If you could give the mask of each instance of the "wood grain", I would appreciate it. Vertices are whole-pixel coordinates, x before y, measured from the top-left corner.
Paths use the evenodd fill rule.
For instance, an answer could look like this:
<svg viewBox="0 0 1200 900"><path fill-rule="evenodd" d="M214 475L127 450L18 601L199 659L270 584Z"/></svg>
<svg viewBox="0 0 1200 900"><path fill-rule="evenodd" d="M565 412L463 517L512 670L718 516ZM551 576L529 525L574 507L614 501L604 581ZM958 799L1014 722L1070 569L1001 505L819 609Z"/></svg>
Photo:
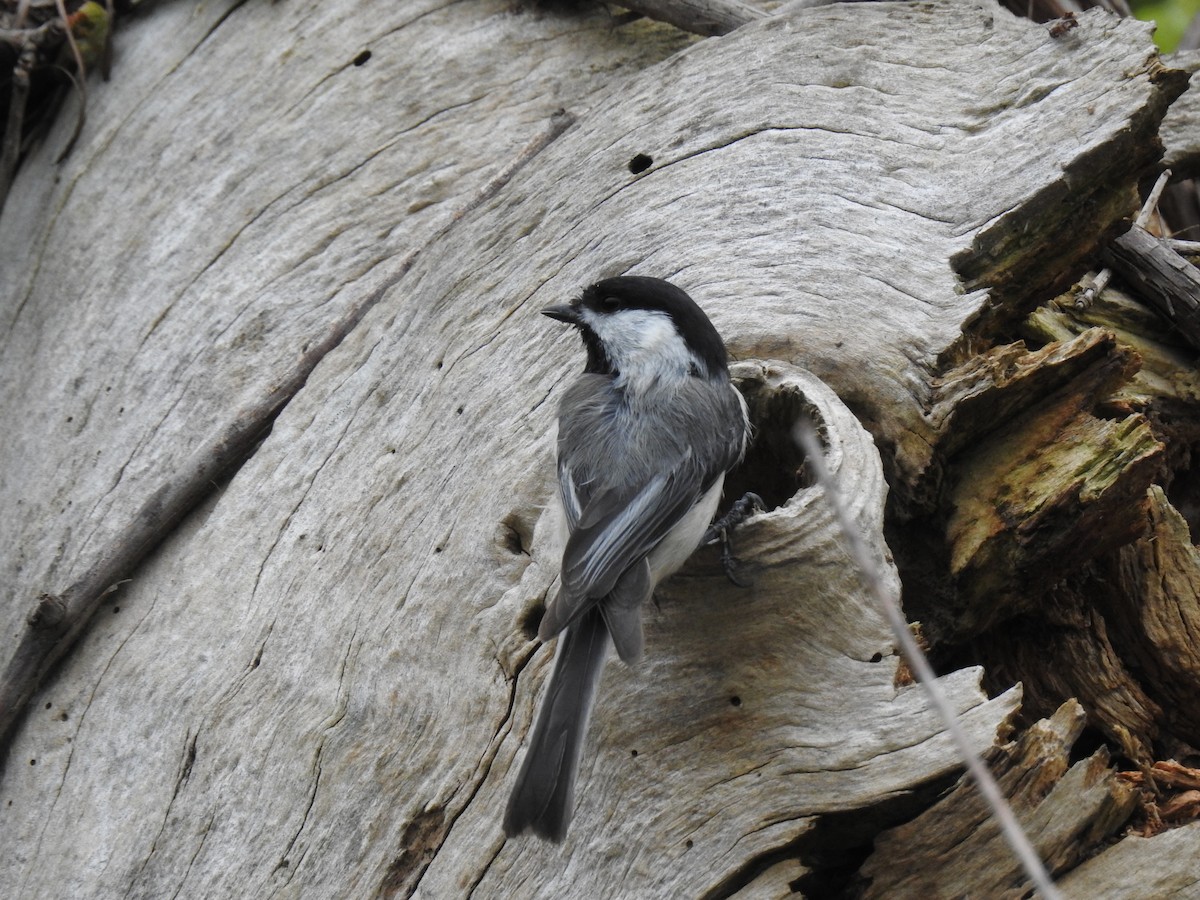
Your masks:
<svg viewBox="0 0 1200 900"><path fill-rule="evenodd" d="M666 588L648 617L646 665L606 672L567 846L503 841L498 815L551 653L529 637L555 572L537 532L551 475L549 428L558 387L580 365L579 348L538 316L540 307L623 270L674 279L709 312L751 381L780 395L778 422L808 403L827 424L837 473L892 578L881 526L888 487L903 501L934 462L933 381L945 363L1025 313L1045 284L1065 276L1127 208L1179 79L1159 62L1144 25L1090 12L1065 42L996 8L963 1L838 6L771 17L705 42L645 21L616 26L607 12L432 0L382 6L339 2L166 4L117 35L127 76L92 92L88 131L61 171L50 166L60 129L20 172L0 223L0 420L0 626L16 637L34 598L69 586L203 441L272 389L330 324L396 277L375 306L316 366L246 463L164 537L35 696L4 773L0 881L24 896L259 896L263 895L720 896L808 868L844 838L860 854L880 830L924 809L958 764L920 692L898 685L889 639L838 548L817 491L803 486L738 538L756 587L734 591L705 554ZM1016 711L1018 691L987 699L973 667L943 677L981 748ZM563 109L577 122L465 216L455 215ZM741 481L787 479L765 464ZM403 260L437 234L400 278Z"/></svg>

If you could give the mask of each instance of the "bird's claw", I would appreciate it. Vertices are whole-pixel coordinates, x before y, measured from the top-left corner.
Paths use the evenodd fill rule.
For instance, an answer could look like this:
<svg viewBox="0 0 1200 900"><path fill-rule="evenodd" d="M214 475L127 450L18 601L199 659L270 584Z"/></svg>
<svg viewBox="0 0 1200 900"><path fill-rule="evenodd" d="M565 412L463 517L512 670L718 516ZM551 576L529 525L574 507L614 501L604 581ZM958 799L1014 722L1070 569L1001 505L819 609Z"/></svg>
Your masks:
<svg viewBox="0 0 1200 900"><path fill-rule="evenodd" d="M739 561L734 554L731 539L725 534L722 544L721 563L725 575L732 584L740 588L751 587L750 583L742 580L737 576L736 572Z"/></svg>
<svg viewBox="0 0 1200 900"><path fill-rule="evenodd" d="M766 511L765 503L759 495L748 492L731 506L727 513L711 525L705 535L703 544L709 544L719 540L722 546L721 558L722 568L726 576L733 585L743 588L750 587L749 583L741 580L736 574L739 562L734 552L731 535L733 530L754 513Z"/></svg>

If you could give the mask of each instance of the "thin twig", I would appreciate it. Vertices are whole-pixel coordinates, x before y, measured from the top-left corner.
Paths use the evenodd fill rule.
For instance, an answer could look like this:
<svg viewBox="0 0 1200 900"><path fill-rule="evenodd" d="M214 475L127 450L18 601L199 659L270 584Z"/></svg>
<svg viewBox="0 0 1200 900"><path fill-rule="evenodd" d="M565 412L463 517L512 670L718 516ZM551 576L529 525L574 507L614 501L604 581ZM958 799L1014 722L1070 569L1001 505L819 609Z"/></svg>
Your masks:
<svg viewBox="0 0 1200 900"><path fill-rule="evenodd" d="M958 720L957 714L947 699L927 658L916 642L896 600L892 595L877 563L866 546L827 468L822 449L813 425L805 420L796 425L796 436L806 455L806 461L822 489L841 530L846 549L860 571L866 585L883 611L908 664L928 694L931 703L940 715L967 768L997 820L1006 839L1032 883L1045 900L1060 900L1061 896L989 770L971 745Z"/></svg>
<svg viewBox="0 0 1200 900"><path fill-rule="evenodd" d="M1142 207L1135 221L1135 225L1144 228L1154 213L1162 194L1170 180L1172 170L1166 169L1160 175ZM1074 304L1077 309L1086 309L1090 307L1097 297L1107 286L1112 277L1113 273L1110 268L1104 268L1099 272L1088 286L1076 297Z"/></svg>
<svg viewBox="0 0 1200 900"><path fill-rule="evenodd" d="M1178 253L1185 254L1200 254L1200 241L1194 241L1178 239L1164 239L1164 242L1172 249Z"/></svg>
<svg viewBox="0 0 1200 900"><path fill-rule="evenodd" d="M1144 229L1155 212L1162 194L1169 182L1172 173L1170 169L1166 169L1160 175L1135 220L1135 224Z"/></svg>
<svg viewBox="0 0 1200 900"><path fill-rule="evenodd" d="M1107 286L1113 275L1112 269L1104 268L1095 276L1084 290L1076 297L1074 304L1077 309L1088 309L1096 298Z"/></svg>
<svg viewBox="0 0 1200 900"><path fill-rule="evenodd" d="M62 22L66 37L76 64L77 72L82 81L86 73L84 60L72 30L71 25L65 5L64 0L55 0L55 4Z"/></svg>

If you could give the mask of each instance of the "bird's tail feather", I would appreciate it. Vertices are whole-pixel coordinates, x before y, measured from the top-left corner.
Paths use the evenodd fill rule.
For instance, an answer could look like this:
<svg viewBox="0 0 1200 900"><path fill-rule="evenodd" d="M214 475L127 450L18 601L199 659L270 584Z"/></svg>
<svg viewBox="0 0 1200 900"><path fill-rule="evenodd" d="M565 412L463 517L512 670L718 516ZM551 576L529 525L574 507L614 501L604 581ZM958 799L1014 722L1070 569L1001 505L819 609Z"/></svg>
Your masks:
<svg viewBox="0 0 1200 900"><path fill-rule="evenodd" d="M603 616L594 605L561 634L553 672L539 711L528 749L509 800L504 820L504 830L510 837L530 828L541 837L557 842L564 840L573 810L573 793L579 762L597 682L604 665L609 638Z"/></svg>

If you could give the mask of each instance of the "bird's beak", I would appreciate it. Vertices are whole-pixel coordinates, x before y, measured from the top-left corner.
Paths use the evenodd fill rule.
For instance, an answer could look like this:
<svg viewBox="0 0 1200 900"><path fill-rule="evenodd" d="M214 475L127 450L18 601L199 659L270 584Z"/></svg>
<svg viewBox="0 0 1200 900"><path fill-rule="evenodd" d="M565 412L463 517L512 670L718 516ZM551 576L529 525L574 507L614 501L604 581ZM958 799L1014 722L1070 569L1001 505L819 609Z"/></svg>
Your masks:
<svg viewBox="0 0 1200 900"><path fill-rule="evenodd" d="M581 321L577 308L573 305L568 303L562 304L555 304L542 309L542 314L554 319L573 325L579 325Z"/></svg>

